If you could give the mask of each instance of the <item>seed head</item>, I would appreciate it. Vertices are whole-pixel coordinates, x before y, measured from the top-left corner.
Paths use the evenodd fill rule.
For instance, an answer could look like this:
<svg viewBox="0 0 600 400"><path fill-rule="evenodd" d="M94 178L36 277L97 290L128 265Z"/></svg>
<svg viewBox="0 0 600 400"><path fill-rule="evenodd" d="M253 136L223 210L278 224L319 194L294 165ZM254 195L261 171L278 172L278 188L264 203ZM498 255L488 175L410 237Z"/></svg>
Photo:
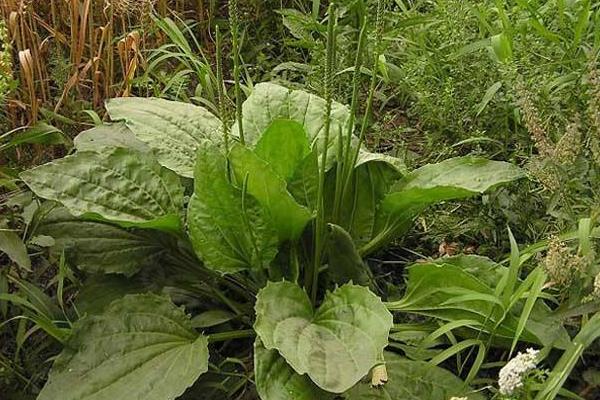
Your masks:
<svg viewBox="0 0 600 400"><path fill-rule="evenodd" d="M546 256L544 260L544 268L553 282L563 286L570 281L571 277L567 270L565 272L565 268L571 255L567 246L557 237L555 236L550 238L550 240Z"/></svg>
<svg viewBox="0 0 600 400"><path fill-rule="evenodd" d="M554 149L553 159L557 164L564 165L574 164L581 150L583 137L579 117L580 116L576 115L568 126L567 126L565 134L560 139Z"/></svg>
<svg viewBox="0 0 600 400"><path fill-rule="evenodd" d="M560 175L556 167L552 162L553 161L542 156L534 156L527 165L526 168L530 175L542 184L544 188L552 192L559 191L561 182Z"/></svg>
<svg viewBox="0 0 600 400"><path fill-rule="evenodd" d="M595 277L594 282L593 291L592 295L597 299L600 299L600 273L598 273Z"/></svg>
<svg viewBox="0 0 600 400"><path fill-rule="evenodd" d="M591 121L592 129L590 129L589 142L589 146L596 164L600 166L600 73L598 70L596 59L592 59L588 64L588 72L587 76L588 86L588 94L589 98L587 111L588 117Z"/></svg>
<svg viewBox="0 0 600 400"><path fill-rule="evenodd" d="M553 147L552 143L548 137L540 118L540 113L534 103L532 94L526 87L523 81L519 80L516 85L517 102L523 114L523 119L526 127L533 140L533 141L541 156L548 157L552 156L553 152Z"/></svg>
<svg viewBox="0 0 600 400"><path fill-rule="evenodd" d="M142 19L150 15L157 0L105 0L105 7L107 8L112 6L115 15L141 15Z"/></svg>

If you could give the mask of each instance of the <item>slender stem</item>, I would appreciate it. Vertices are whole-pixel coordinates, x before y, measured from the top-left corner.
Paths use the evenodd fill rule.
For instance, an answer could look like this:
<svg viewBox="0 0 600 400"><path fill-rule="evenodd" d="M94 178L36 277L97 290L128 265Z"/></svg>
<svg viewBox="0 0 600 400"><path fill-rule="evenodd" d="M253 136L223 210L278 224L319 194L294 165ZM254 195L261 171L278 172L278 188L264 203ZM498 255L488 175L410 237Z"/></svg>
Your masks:
<svg viewBox="0 0 600 400"><path fill-rule="evenodd" d="M208 339L209 343L223 342L225 341L237 339L250 338L256 335L254 329L249 329L245 330L233 331L211 334L209 335Z"/></svg>
<svg viewBox="0 0 600 400"><path fill-rule="evenodd" d="M0 365L4 368L9 369L11 373L13 373L20 379L25 383L29 383L31 382L30 378L28 378L19 371L17 369L18 366L13 366L13 361L6 357L2 354L0 354Z"/></svg>
<svg viewBox="0 0 600 400"><path fill-rule="evenodd" d="M319 177L317 201L317 213L314 236L315 238L314 258L311 271L305 277L305 283L311 295L311 300L315 305L318 288L318 282L319 270L321 263L323 242L325 230L325 205L323 200L324 184L327 165L327 160L331 123L333 73L335 57L335 13L336 9L334 1L329 6L328 12L329 18L328 24L327 45L327 59L325 75L324 94L326 102L325 118L324 137L322 143L322 154L321 163L319 171Z"/></svg>
<svg viewBox="0 0 600 400"><path fill-rule="evenodd" d="M363 18L361 24L353 75L353 88L348 126L345 144L341 144L343 157L338 157L338 173L336 176L336 186L333 215L334 221L338 221L341 215L339 215L344 198L347 196L347 192L351 178L354 164L351 164L352 144L352 139L355 126L356 115L358 106L359 88L362 65L362 56L366 42L367 32L367 24L366 18Z"/></svg>
<svg viewBox="0 0 600 400"><path fill-rule="evenodd" d="M243 129L242 112L242 98L240 81L241 77L240 64L239 33L239 15L238 0L229 0L229 14L230 28L232 36L232 53L234 68L233 72L235 85L236 111L236 117L238 128L238 133L241 144L244 145L245 141Z"/></svg>
<svg viewBox="0 0 600 400"><path fill-rule="evenodd" d="M222 39L219 26L217 24L216 29L216 75L218 91L219 105L219 112L223 127L224 141L225 153L228 154L229 150L229 139L230 129L226 106L224 85L222 55Z"/></svg>
<svg viewBox="0 0 600 400"><path fill-rule="evenodd" d="M384 13L385 9L384 4L385 0L378 0L376 30L376 49L373 57L371 73L371 78L366 108L363 117L358 142L350 165L354 166L358 159L359 153L365 137L370 115L372 111L373 101L378 78L377 73L379 59L382 53L382 48L384 24ZM347 177L345 188L349 183L350 177ZM351 227L353 221L349 221Z"/></svg>
<svg viewBox="0 0 600 400"><path fill-rule="evenodd" d="M292 267L292 272L294 280L294 282L298 282L299 273L300 269L300 264L298 252L298 248L299 244L296 240L291 246L290 251L290 264Z"/></svg>
<svg viewBox="0 0 600 400"><path fill-rule="evenodd" d="M230 301L227 297L222 291L218 289L213 287L214 288L211 288L213 293L224 303L237 315L239 316L243 314L240 309L236 306L234 302Z"/></svg>
<svg viewBox="0 0 600 400"><path fill-rule="evenodd" d="M321 1L319 0L312 0L312 16L314 20L317 20L319 16L320 7L321 5Z"/></svg>

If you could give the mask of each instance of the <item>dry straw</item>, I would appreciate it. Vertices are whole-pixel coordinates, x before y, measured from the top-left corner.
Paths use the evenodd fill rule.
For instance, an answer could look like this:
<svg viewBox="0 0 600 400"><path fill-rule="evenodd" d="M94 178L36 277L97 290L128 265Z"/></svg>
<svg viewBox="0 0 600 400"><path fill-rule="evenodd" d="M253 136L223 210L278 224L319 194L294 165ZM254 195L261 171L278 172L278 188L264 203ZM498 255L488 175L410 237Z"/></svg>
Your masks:
<svg viewBox="0 0 600 400"><path fill-rule="evenodd" d="M2 0L0 4L0 13L6 24L7 35L11 50L8 59L13 61L13 76L22 83L6 100L4 110L13 128L36 122L43 107L70 118L70 105L82 100L90 101L93 108L100 111L106 98L131 94L133 90L133 81L142 74L146 64L144 49L156 48L164 43L165 36L150 29L152 13L156 12L160 17L168 14L183 15L188 11L201 12L195 2L155 0L48 0L35 2L20 0ZM0 76L6 76L7 62L3 57L0 61ZM69 67L57 74L57 64Z"/></svg>

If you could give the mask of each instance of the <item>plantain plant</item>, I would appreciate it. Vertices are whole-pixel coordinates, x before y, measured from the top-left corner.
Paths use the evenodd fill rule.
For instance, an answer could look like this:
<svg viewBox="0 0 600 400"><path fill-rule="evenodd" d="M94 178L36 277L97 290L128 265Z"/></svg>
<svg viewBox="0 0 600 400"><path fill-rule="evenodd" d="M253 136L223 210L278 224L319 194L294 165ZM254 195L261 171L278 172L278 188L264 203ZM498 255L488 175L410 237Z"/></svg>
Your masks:
<svg viewBox="0 0 600 400"><path fill-rule="evenodd" d="M86 273L120 274L134 280L137 275L167 263L188 274L186 285L214 282L219 287L231 286L256 294L255 315L248 315L247 335L255 335L255 366L258 391L266 400L290 384L307 387L309 391L346 392L382 360L393 318L381 300L370 290L373 279L362 258L405 232L414 218L430 204L444 200L466 197L521 177L521 170L509 164L470 157L453 159L407 172L400 160L361 149L351 171L348 189L341 197L338 216L333 215L337 158L334 141L324 142L325 100L314 95L264 82L256 86L242 109L247 145L234 142L226 152L222 140L223 124L212 114L200 107L158 99L125 98L111 100L106 106L113 120L124 121L83 132L75 141L76 153L22 173L22 179L36 195L49 201L38 232L55 238L57 252L65 250L68 260ZM118 298L101 310L87 314L76 323L63 353L56 361L40 399L72 399L121 398L172 399L180 394L207 370L211 333L197 334L188 316L167 298L141 292ZM326 231L315 288L320 300L313 302L305 278L315 262L313 227L318 207L323 207ZM348 130L349 111L344 105L332 103L330 119L331 132ZM213 340L227 340L240 332L233 331L228 334L218 333ZM325 175L322 197L318 198L319 174Z"/></svg>
<svg viewBox="0 0 600 400"><path fill-rule="evenodd" d="M75 139L75 153L20 174L22 179L38 197L47 200L39 210L37 232L55 238L54 251L90 277L79 296L78 313L61 354L56 360L39 400L143 399L164 400L177 398L209 371L209 349L217 343L254 338L254 380L258 395L264 400L331 398L340 394L351 399L365 398L370 389L359 382L374 369L380 376L386 362L389 375L388 393L403 393L408 378L419 371L432 377L431 383L441 393L479 399L459 378L429 364L407 360L385 351L393 319L389 309L411 311L406 302L384 304L377 294L374 279L363 258L406 233L414 219L430 205L447 200L469 197L522 177L522 170L510 164L473 157L454 158L409 172L400 159L367 151L363 146L366 118L355 136L356 90L351 108L332 101L331 82L325 82L325 98L272 83L258 83L237 113L237 123L231 128L203 107L153 98L121 98L108 101L106 108L113 122L82 133ZM193 318L173 303L188 304L193 299ZM335 18L329 18L329 46L335 46L332 33Z"/></svg>

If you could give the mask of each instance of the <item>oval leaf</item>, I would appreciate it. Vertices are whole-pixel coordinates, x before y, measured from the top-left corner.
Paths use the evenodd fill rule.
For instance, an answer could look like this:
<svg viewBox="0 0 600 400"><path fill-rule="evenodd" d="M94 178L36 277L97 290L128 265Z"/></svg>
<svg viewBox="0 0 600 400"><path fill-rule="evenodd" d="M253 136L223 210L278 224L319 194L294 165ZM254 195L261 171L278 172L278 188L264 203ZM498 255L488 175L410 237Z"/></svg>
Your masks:
<svg viewBox="0 0 600 400"><path fill-rule="evenodd" d="M31 271L31 261L26 247L23 241L15 232L7 230L0 230L0 252L4 253L14 262L20 267L28 271Z"/></svg>
<svg viewBox="0 0 600 400"><path fill-rule="evenodd" d="M420 207L447 200L459 199L482 193L500 184L507 183L523 177L524 173L521 169L509 163L489 160L475 157L461 157L447 160L437 164L429 164L409 174L393 186L383 202L382 207L385 211L393 214L402 212L408 208Z"/></svg>
<svg viewBox="0 0 600 400"><path fill-rule="evenodd" d="M109 153L83 152L22 172L21 177L35 194L43 198L60 202L75 216L91 215L127 226L137 226L177 230L180 225L180 208L183 202L183 189L176 175L160 166L151 155L121 148L117 148Z"/></svg>
<svg viewBox="0 0 600 400"><path fill-rule="evenodd" d="M105 151L116 147L129 148L143 152L149 152L150 148L143 142L137 139L131 130L123 123L116 123L112 124L104 124L82 132L74 139L74 145L78 151Z"/></svg>
<svg viewBox="0 0 600 400"><path fill-rule="evenodd" d="M238 182L244 182L247 178L247 192L258 201L268 215L272 226L276 227L281 240L291 240L299 238L306 225L312 216L307 208L298 204L288 191L286 183L278 174L274 172L270 165L246 147L236 144L231 150L230 159L232 167Z"/></svg>
<svg viewBox="0 0 600 400"><path fill-rule="evenodd" d="M305 375L300 375L295 372L279 354L276 350L266 350L259 338L257 338L254 345L254 364L256 388L259 395L262 400L308 400L321 399L325 400L333 398L333 395L320 389Z"/></svg>
<svg viewBox="0 0 600 400"><path fill-rule="evenodd" d="M190 238L196 252L208 267L222 273L232 273L251 268L266 268L277 252L277 233L267 224L260 208L252 198L243 199L242 192L231 184L227 177L227 165L225 156L214 146L206 144L200 147L194 183L194 193L189 203L187 219Z"/></svg>
<svg viewBox="0 0 600 400"><path fill-rule="evenodd" d="M470 335L481 335L482 332L493 333L495 344L500 345L510 344L517 330L521 306L513 307L507 314L503 311L501 299L494 293L494 289L478 276L489 276L489 267L487 263L480 266L478 271L474 268L479 258L463 264L467 257L451 259L447 263L445 258L428 263L417 263L408 268L409 273L406 293L402 300L387 305L392 309L407 312L411 312L447 321L466 320L478 321L478 325L473 330ZM539 299L521 336L521 341L564 348L569 339L563 326L550 318L548 307Z"/></svg>
<svg viewBox="0 0 600 400"><path fill-rule="evenodd" d="M303 127L297 122L289 120L275 120L262 135L255 149L255 153L261 158L269 163L273 169L279 176L287 181L294 176L294 174L304 159L310 152L310 147L306 133Z"/></svg>
<svg viewBox="0 0 600 400"><path fill-rule="evenodd" d="M288 282L270 283L257 295L255 329L266 349L276 349L298 374L306 374L321 388L330 392L341 393L353 386L378 362L378 357L388 342L388 334L393 322L391 315L378 297L364 287L347 284L327 294L319 309L315 312L307 295L298 285Z"/></svg>
<svg viewBox="0 0 600 400"><path fill-rule="evenodd" d="M449 371L425 362L408 360L390 352L385 353L386 366L389 380L383 387L374 387L368 382L359 384L343 396L348 400L387 400L391 399L414 400L447 400L453 397L464 398L471 400L481 400L485 398L480 394L475 392L464 382Z"/></svg>
<svg viewBox="0 0 600 400"><path fill-rule="evenodd" d="M99 221L85 221L72 216L65 208L60 207L51 211L44 219L38 228L38 232L54 238L54 244L51 250L58 258L64 251L69 262L80 269L87 272L116 273L131 276L144 267L155 265L167 250L160 240L167 235L141 230L129 230Z"/></svg>
<svg viewBox="0 0 600 400"><path fill-rule="evenodd" d="M222 124L219 119L203 107L185 103L153 98L117 98L109 101L106 106L108 112L113 120L125 120L127 125L139 139L155 150L160 164L185 177L193 177L196 156L200 143L207 141L221 141Z"/></svg>
<svg viewBox="0 0 600 400"><path fill-rule="evenodd" d="M273 121L283 119L291 120L300 124L306 132L312 146L324 135L326 103L324 99L301 90L292 90L273 83L259 83L254 88L252 93L244 103L242 109L245 140L251 144L255 144L269 127ZM338 131L347 127L350 113L347 107L341 104L334 102L332 106L331 119L331 138L336 137ZM233 128L236 133L237 125Z"/></svg>
<svg viewBox="0 0 600 400"><path fill-rule="evenodd" d="M207 338L195 332L183 310L174 306L167 298L148 294L144 295L129 295L112 303L102 314L84 318L76 323L68 345L55 362L46 385L37 400L113 400L118 399L141 400L169 400L177 398L202 374L208 370L208 357Z"/></svg>
<svg viewBox="0 0 600 400"><path fill-rule="evenodd" d="M270 125L275 121L284 119L293 121L302 126L307 135L311 148L319 153L324 149L326 100L302 90L294 90L272 83L258 83L242 107L244 134L247 143L254 146L268 130ZM338 144L338 134L347 135L350 119L350 112L347 106L333 101L331 112L331 121L328 146L330 149L326 165L328 169L332 166L337 154L335 148ZM375 155L362 148L359 163L366 157L376 157L396 165L402 163L390 156ZM233 134L238 136L238 128L237 123L233 128ZM357 141L354 136L353 144Z"/></svg>
<svg viewBox="0 0 600 400"><path fill-rule="evenodd" d="M414 171L407 175L392 186L389 193L384 197L377 212L375 228L371 241L363 246L360 251L363 255L371 252L384 245L398 235L403 233L410 227L412 220L428 206L444 201L461 199L483 193L495 187L521 178L525 176L522 170L516 166L509 163L489 160L476 157L461 157L451 159L435 164L429 164Z"/></svg>
<svg viewBox="0 0 600 400"><path fill-rule="evenodd" d="M357 247L368 243L376 232L376 216L379 205L392 186L402 175L395 167L384 161L370 159L355 168L348 187L348 194L343 197L340 212L339 224L349 233ZM335 175L329 175L325 186L326 196L334 199L335 181Z"/></svg>
<svg viewBox="0 0 600 400"><path fill-rule="evenodd" d="M218 309L216 310L212 310L206 311L192 318L192 326L195 328L207 328L220 325L225 323L235 318L236 315L228 311Z"/></svg>
<svg viewBox="0 0 600 400"><path fill-rule="evenodd" d="M370 286L374 283L370 270L358 253L350 234L341 227L334 224L328 224L328 238L326 247L328 256L328 273L332 280L337 284L342 284L350 281L361 286Z"/></svg>

